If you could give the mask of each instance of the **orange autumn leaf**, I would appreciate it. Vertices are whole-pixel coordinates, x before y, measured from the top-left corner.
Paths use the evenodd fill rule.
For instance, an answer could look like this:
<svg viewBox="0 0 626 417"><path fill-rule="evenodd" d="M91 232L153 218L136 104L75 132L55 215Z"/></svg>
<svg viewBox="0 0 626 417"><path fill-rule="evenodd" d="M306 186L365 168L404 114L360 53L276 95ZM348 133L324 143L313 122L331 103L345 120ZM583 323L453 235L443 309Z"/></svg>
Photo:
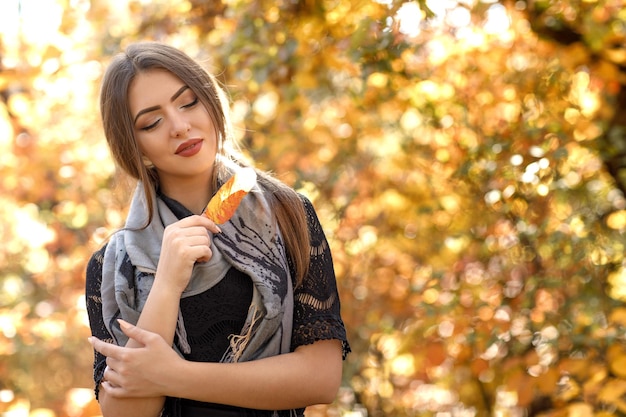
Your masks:
<svg viewBox="0 0 626 417"><path fill-rule="evenodd" d="M231 177L218 191L209 202L204 212L205 216L212 220L217 224L222 224L229 220L235 212L241 201L245 196L249 192L256 182L256 173L253 168L244 168Z"/></svg>

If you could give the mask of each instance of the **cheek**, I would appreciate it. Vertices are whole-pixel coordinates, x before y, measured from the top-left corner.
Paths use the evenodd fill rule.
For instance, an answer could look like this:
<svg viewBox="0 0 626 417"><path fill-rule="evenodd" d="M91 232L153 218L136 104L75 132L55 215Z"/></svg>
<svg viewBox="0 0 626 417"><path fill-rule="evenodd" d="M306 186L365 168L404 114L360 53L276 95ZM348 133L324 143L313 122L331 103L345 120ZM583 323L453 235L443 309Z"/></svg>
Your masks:
<svg viewBox="0 0 626 417"><path fill-rule="evenodd" d="M215 154L225 154L224 148L223 146L223 142L217 134L214 134L213 139L212 149Z"/></svg>
<svg viewBox="0 0 626 417"><path fill-rule="evenodd" d="M137 145L142 155L146 155L147 154L145 153L149 153L149 149L148 152L143 141L138 138L137 139Z"/></svg>
<svg viewBox="0 0 626 417"><path fill-rule="evenodd" d="M157 152L162 143L157 132L138 132L135 136L138 147L140 151L144 154L152 153Z"/></svg>

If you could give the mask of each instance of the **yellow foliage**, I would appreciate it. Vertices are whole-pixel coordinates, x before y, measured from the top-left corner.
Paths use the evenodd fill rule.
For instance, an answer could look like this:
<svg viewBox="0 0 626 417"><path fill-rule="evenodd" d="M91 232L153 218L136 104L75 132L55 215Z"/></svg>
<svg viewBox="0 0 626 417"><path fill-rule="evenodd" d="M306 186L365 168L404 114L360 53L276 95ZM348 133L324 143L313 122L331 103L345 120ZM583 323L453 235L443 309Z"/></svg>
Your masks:
<svg viewBox="0 0 626 417"><path fill-rule="evenodd" d="M608 381L600 391L598 395L598 400L603 403L614 405L623 412L626 412L626 403L621 397L626 394L626 381L617 379L613 379Z"/></svg>
<svg viewBox="0 0 626 417"><path fill-rule="evenodd" d="M574 403L568 406L568 417L595 417L593 406L590 404L580 402L578 403Z"/></svg>
<svg viewBox="0 0 626 417"><path fill-rule="evenodd" d="M620 177L605 170L606 159L622 145L607 143L607 127L621 132L617 95L624 84L623 11L613 1L546 3L546 9L514 9L504 2L473 2L481 7L429 1L437 18L424 22L424 1L273 1L50 1L38 8L31 2L1 0L0 5L0 175L0 305L0 367L7 390L0 391L0 410L41 416L82 417L99 415L91 389L91 353L82 336L87 332L84 307L75 302L83 292L85 263L92 248L123 223L128 191L119 185L98 121L97 96L100 77L111 53L135 39L157 39L177 45L205 61L232 90L238 136L257 160L312 196L332 245L344 314L354 351L345 364L354 387L373 415L462 414L467 403L477 415L496 409L500 415L518 415L537 399L550 398L552 408L543 415L589 416L606 406L625 412L626 350L614 340L626 325L626 310L613 302L626 300L623 265L625 220L623 196L616 187ZM547 22L554 22L546 34L580 35L566 46L534 34ZM41 368L61 382L41 387L36 370ZM545 328L558 329L558 338L541 340ZM5 400L8 391L29 397ZM606 356L593 354L608 345Z"/></svg>
<svg viewBox="0 0 626 417"><path fill-rule="evenodd" d="M613 374L620 378L626 378L626 351L622 351L618 356L612 358L609 362L609 368Z"/></svg>
<svg viewBox="0 0 626 417"><path fill-rule="evenodd" d="M626 327L626 307L617 307L611 311L609 318L609 322L612 323L616 324L620 326Z"/></svg>
<svg viewBox="0 0 626 417"><path fill-rule="evenodd" d="M544 373L536 377L536 385L539 391L544 395L548 396L552 394L558 385L559 380L561 377L559 370L556 368L548 368Z"/></svg>
<svg viewBox="0 0 626 417"><path fill-rule="evenodd" d="M620 210L612 213L608 216L606 222L607 222L607 226L613 229L618 230L626 228L626 210Z"/></svg>
<svg viewBox="0 0 626 417"><path fill-rule="evenodd" d="M626 301L626 269L621 268L616 271L610 273L607 279L609 286L609 293L612 298L618 300L622 301Z"/></svg>

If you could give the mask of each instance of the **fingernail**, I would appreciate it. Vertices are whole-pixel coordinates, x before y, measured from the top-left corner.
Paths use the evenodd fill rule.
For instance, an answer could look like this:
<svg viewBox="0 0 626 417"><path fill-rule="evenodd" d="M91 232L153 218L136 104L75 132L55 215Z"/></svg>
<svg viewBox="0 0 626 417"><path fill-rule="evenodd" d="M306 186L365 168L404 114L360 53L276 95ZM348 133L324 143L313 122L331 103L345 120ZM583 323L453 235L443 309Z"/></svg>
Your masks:
<svg viewBox="0 0 626 417"><path fill-rule="evenodd" d="M122 319L119 319L117 320L120 325L120 327L124 329L128 329L132 327L132 325L131 324L127 322Z"/></svg>
<svg viewBox="0 0 626 417"><path fill-rule="evenodd" d="M90 336L90 337L87 338L88 341L91 345L92 343L94 338Z"/></svg>
<svg viewBox="0 0 626 417"><path fill-rule="evenodd" d="M216 228L219 234L220 233L222 232L220 228L216 225Z"/></svg>

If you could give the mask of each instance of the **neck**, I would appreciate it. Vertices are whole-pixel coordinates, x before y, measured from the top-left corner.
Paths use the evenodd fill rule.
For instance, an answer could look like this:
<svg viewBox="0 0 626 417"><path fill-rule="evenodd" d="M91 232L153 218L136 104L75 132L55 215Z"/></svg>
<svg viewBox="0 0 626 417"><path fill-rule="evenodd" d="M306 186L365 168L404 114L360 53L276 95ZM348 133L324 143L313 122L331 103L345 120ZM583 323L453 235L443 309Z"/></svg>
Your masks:
<svg viewBox="0 0 626 417"><path fill-rule="evenodd" d="M196 214L202 213L213 193L213 186L211 176L209 175L205 177L178 178L174 181L161 181L160 186L163 193L169 197L176 200Z"/></svg>

